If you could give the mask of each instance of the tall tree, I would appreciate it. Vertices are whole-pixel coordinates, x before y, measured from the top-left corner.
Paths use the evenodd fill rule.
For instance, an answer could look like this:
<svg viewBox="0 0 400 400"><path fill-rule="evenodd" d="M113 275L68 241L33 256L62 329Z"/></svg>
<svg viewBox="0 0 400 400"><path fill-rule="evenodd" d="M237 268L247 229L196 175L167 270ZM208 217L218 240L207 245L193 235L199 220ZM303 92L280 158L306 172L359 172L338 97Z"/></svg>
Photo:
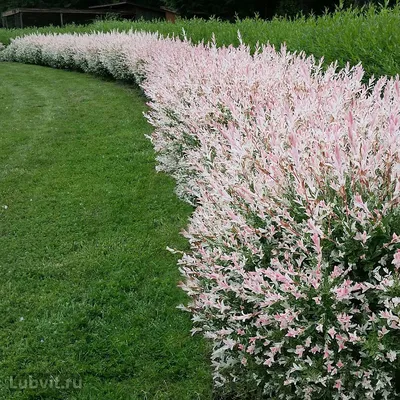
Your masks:
<svg viewBox="0 0 400 400"><path fill-rule="evenodd" d="M166 5L177 10L184 16L191 16L196 15L205 17L214 15L223 18L231 19L238 15L239 17L254 16L255 13L264 18L270 18L275 15L287 15L292 16L301 12L307 14L312 12L317 15L323 13L325 9L333 11L336 5L338 5L340 0L244 0L163 0ZM345 0L348 4L363 4L367 2L377 2L381 0Z"/></svg>
<svg viewBox="0 0 400 400"><path fill-rule="evenodd" d="M262 17L266 17L269 14L270 4L277 0L249 0L245 1L241 0L224 0L220 1L212 0L164 0L166 5L178 11L183 15L187 16L198 15L225 17L233 17L237 15L241 17L248 16L252 16L256 13Z"/></svg>

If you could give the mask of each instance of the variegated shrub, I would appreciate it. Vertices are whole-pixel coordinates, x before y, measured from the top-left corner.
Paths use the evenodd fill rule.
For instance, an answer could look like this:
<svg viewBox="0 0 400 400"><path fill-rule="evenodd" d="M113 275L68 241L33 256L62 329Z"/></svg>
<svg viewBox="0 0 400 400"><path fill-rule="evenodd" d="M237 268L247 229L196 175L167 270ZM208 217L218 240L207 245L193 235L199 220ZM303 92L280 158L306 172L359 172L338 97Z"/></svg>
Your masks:
<svg viewBox="0 0 400 400"><path fill-rule="evenodd" d="M156 128L151 138L158 155L158 169L171 174L177 181L177 194L197 206L185 233L192 250L183 256L179 265L184 278L181 285L191 298L189 305L183 307L191 312L194 324L193 332L200 332L211 341L215 383L222 393L242 397L293 399L393 399L398 396L395 383L400 349L400 210L400 83L398 78L383 78L364 86L362 66L337 71L334 65L324 71L314 59L265 46L252 55L246 46L218 48L213 44L192 45L188 42L139 32L112 34L31 36L17 39L3 52L5 59L80 70L138 82L149 99L149 120Z"/></svg>

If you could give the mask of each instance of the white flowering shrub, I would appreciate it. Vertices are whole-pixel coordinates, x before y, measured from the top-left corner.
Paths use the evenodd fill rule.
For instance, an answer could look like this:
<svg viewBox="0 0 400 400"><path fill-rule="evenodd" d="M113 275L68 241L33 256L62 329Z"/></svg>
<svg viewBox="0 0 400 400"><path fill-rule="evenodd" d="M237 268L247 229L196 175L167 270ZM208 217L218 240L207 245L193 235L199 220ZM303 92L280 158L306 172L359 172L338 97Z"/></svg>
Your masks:
<svg viewBox="0 0 400 400"><path fill-rule="evenodd" d="M400 266L399 161L399 81L382 78L373 86L362 86L362 67L336 73L333 66L323 74L312 59L275 51L267 46L251 60L247 49L212 49L201 57L202 49L194 49L190 63L163 59L163 67L179 71L179 76L164 93L161 82L150 75L144 86L154 99L152 122L157 128L153 137L167 165L173 148L181 146L179 175L192 177L198 204L186 234L193 251L181 259L181 270L186 279L181 286L194 300L187 308L194 314L195 329L213 341L214 382L225 390L233 385L234 392L254 393L267 398L298 399L324 398L357 399L395 398L394 376L397 366L400 292L398 270ZM165 100L154 95L161 92Z"/></svg>
<svg viewBox="0 0 400 400"><path fill-rule="evenodd" d="M192 250L183 256L179 264L184 279L181 286L191 298L189 305L181 307L192 313L195 331L211 340L215 384L221 394L235 398L315 399L394 399L399 397L396 386L400 339L400 83L398 77L362 84L362 66L337 71L333 65L324 72L314 59L265 46L252 56L246 46L217 49L215 45L193 45L173 39L163 39L154 34L113 32L108 34L33 36L14 40L5 51L9 60L35 63L111 75L118 79L137 80L149 98L149 120L156 128L151 138L158 155L159 169L176 177L178 194L197 206L185 233Z"/></svg>
<svg viewBox="0 0 400 400"><path fill-rule="evenodd" d="M5 46L1 41L0 44L0 61L3 61L3 56L2 58L3 51L6 47Z"/></svg>

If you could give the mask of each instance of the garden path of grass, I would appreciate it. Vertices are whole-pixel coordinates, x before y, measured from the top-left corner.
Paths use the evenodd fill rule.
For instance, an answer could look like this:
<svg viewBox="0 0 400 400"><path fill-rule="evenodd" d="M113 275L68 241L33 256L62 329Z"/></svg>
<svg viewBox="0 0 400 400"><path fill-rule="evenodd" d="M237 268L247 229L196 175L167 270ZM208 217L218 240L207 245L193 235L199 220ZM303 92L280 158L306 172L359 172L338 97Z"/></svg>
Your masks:
<svg viewBox="0 0 400 400"><path fill-rule="evenodd" d="M166 176L156 173L152 146L144 135L152 132L144 117L145 101L138 90L82 74L20 64L0 63L0 399L94 399L103 400L156 399L210 399L211 381L205 345L201 339L190 336L190 317L175 307L187 298L176 286L180 278L175 257L166 251L166 246L185 248L186 242L178 233L186 224L191 208L177 199L173 192L174 182ZM35 379L47 379L52 376L82 382L82 388L42 388L23 390L10 388L10 377L14 377L14 386L30 375Z"/></svg>

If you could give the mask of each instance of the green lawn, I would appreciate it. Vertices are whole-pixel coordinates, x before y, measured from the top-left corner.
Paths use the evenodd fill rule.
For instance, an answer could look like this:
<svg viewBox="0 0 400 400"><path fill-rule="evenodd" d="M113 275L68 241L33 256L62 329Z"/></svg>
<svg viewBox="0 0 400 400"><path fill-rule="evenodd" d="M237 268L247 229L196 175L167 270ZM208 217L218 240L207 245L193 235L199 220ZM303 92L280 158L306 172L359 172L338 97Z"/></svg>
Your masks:
<svg viewBox="0 0 400 400"><path fill-rule="evenodd" d="M186 242L178 233L186 224L191 208L177 199L173 192L174 182L163 174L156 174L152 147L144 135L152 132L144 117L145 101L138 90L81 74L28 65L0 63L0 275L0 399L94 399L98 400L159 399L211 399L211 376L206 346L202 340L190 335L191 322L189 316L175 308L187 298L176 286L180 279L175 257L166 251L166 246L185 248ZM43 387L52 376L59 377L61 386L71 378L77 387L67 389ZM38 388L20 389L30 374L33 379L43 379Z"/></svg>

